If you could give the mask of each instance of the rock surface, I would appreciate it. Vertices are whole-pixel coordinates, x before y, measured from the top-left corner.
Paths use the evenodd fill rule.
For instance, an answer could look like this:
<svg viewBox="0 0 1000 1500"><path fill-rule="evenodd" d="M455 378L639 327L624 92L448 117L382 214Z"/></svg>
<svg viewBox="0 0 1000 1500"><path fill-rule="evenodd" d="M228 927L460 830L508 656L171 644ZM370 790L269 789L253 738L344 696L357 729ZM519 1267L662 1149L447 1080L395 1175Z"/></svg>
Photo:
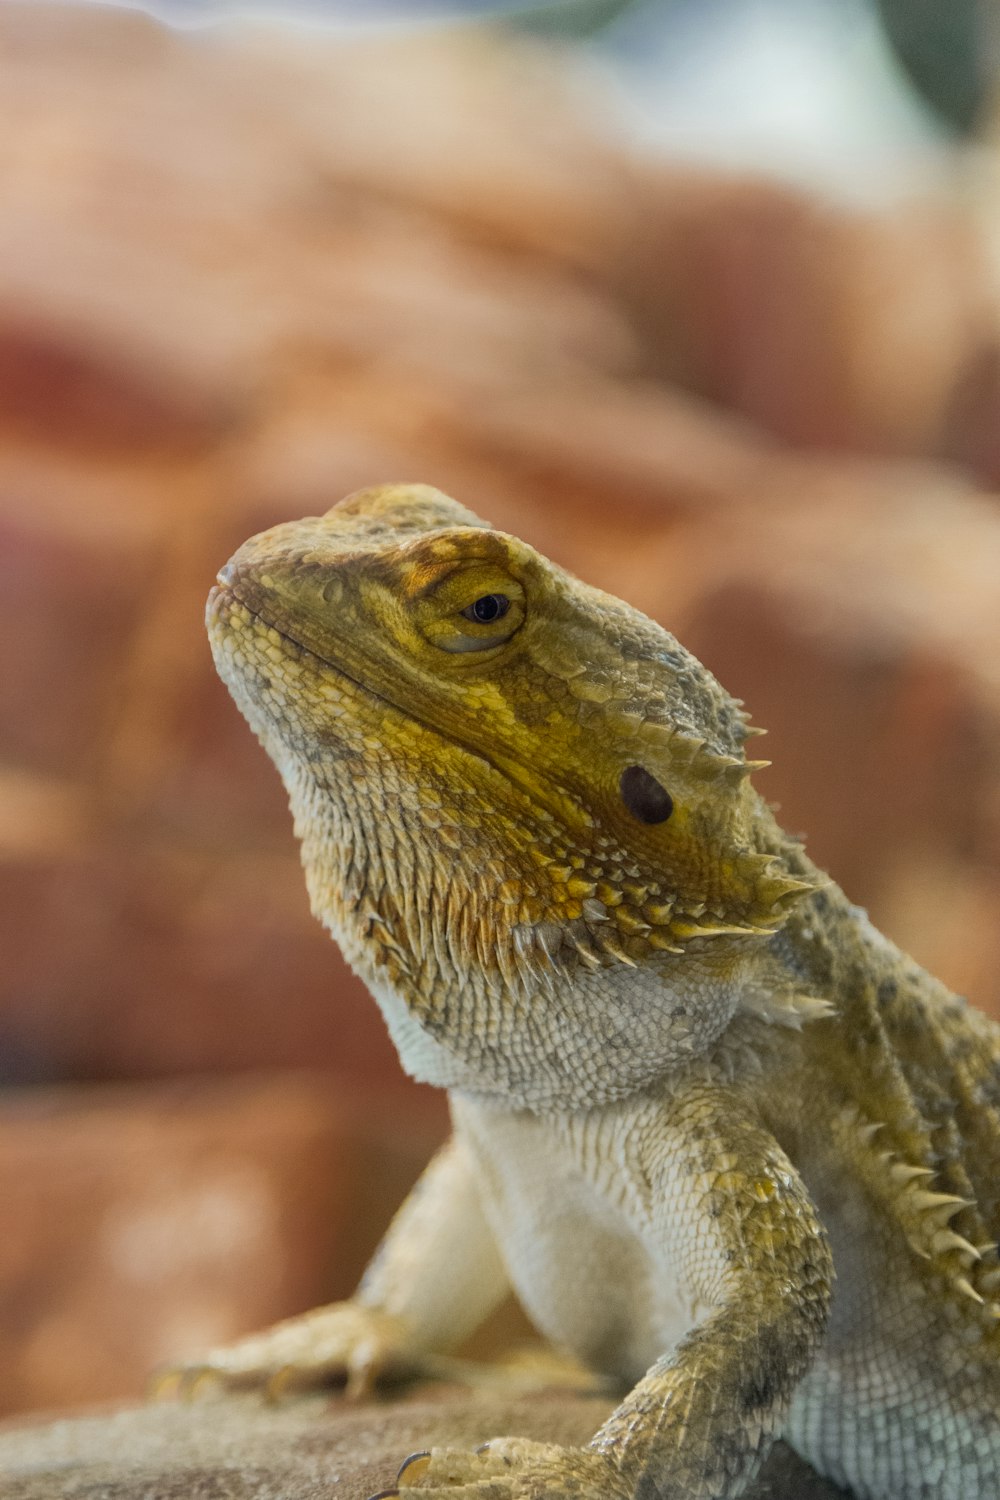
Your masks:
<svg viewBox="0 0 1000 1500"><path fill-rule="evenodd" d="M587 1441L609 1410L608 1403L553 1391L519 1399L464 1395L442 1389L429 1394L421 1390L401 1401L352 1407L317 1396L269 1408L250 1396L182 1406L159 1404L102 1415L0 1430L0 1491L6 1500L267 1500L362 1500L391 1485L401 1461L411 1452L434 1446L472 1447L501 1434L568 1443ZM820 1479L781 1444L745 1500L836 1500L845 1493Z"/></svg>

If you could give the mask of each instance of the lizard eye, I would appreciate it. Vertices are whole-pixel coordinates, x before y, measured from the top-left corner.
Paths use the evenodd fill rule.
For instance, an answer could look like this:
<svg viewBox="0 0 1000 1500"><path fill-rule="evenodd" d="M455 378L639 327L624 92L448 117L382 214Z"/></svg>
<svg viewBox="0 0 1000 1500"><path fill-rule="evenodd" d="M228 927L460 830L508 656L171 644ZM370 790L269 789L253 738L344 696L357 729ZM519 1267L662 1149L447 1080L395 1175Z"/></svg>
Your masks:
<svg viewBox="0 0 1000 1500"><path fill-rule="evenodd" d="M525 589L521 583L505 569L486 561L479 561L472 567L451 568L442 578L435 580L416 601L420 629L431 644L449 653L488 659L514 636L524 622L526 611Z"/></svg>
<svg viewBox="0 0 1000 1500"><path fill-rule="evenodd" d="M626 768L620 777L619 788L624 805L633 816L645 824L656 824L666 821L673 811L673 800L668 792L650 772L637 764Z"/></svg>
<svg viewBox="0 0 1000 1500"><path fill-rule="evenodd" d="M489 624L503 618L508 612L510 608L510 601L508 597L499 593L483 595L460 612L465 618L480 624Z"/></svg>

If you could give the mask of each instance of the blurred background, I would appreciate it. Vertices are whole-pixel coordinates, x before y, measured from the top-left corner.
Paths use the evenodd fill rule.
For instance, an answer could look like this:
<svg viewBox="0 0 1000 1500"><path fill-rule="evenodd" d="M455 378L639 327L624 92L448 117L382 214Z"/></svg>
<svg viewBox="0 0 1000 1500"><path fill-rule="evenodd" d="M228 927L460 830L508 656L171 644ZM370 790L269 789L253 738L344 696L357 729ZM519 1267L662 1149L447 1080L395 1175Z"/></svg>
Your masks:
<svg viewBox="0 0 1000 1500"><path fill-rule="evenodd" d="M64 1407L140 1393L149 1367L350 1290L368 1253L447 1124L442 1100L403 1079L377 1012L310 914L279 781L213 674L201 619L215 569L249 533L391 478L429 481L660 620L703 658L771 733L760 788L878 924L977 1004L1000 1015L1000 260L996 26L989 0L620 0L534 5L162 2L158 8L0 4L0 1366L0 1411Z"/></svg>

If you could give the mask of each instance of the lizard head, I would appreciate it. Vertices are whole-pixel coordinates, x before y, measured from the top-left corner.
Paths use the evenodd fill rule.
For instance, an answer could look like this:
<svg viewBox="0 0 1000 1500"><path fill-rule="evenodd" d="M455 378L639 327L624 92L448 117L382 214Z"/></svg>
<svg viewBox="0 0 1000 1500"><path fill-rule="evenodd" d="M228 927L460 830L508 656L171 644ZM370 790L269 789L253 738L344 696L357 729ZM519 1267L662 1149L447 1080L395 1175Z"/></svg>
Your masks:
<svg viewBox="0 0 1000 1500"><path fill-rule="evenodd" d="M290 795L313 906L382 1003L405 1063L432 1082L496 1086L540 1103L626 1092L711 1043L734 1013L740 976L807 886L758 845L764 807L749 784L745 717L706 670L662 628L624 603L578 581L514 537L491 529L457 503L425 486L397 485L359 492L321 517L280 525L247 541L223 569L208 604L209 629L218 670L280 770ZM609 1050L616 1055L616 1081L595 1079Z"/></svg>

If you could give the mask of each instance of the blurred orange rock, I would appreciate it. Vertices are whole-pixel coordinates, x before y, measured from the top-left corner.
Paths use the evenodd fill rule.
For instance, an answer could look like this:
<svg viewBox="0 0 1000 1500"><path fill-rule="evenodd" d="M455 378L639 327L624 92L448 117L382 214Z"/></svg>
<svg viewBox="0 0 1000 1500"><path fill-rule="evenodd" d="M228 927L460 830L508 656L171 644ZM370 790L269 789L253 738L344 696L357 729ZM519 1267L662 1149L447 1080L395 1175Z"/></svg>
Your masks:
<svg viewBox="0 0 1000 1500"><path fill-rule="evenodd" d="M978 428L955 418L954 405L969 400L973 361L998 330L997 301L982 231L969 209L950 199L910 202L873 212L834 206L771 182L671 174L650 183L650 211L634 241L623 291L641 317L653 368L738 411L791 444L893 454L947 452L974 465L985 460ZM996 405L996 391L979 380L974 395Z"/></svg>
<svg viewBox="0 0 1000 1500"><path fill-rule="evenodd" d="M41 1090L0 1104L0 1191L4 1229L0 1239L0 1312L4 1349L0 1380L0 1412L85 1403L142 1393L153 1368L350 1291L382 1227L377 1218L407 1190L442 1133L439 1114L432 1109L393 1110L394 1131L380 1114L378 1093L351 1100L320 1076L291 1076L257 1081L176 1083L155 1088Z"/></svg>
<svg viewBox="0 0 1000 1500"><path fill-rule="evenodd" d="M98 844L74 851L23 852L0 863L0 906L7 1003L0 1014L0 1082L67 1076L95 1079L245 1067L327 1065L345 1082L407 1088L378 1010L306 907L297 856L197 855L161 846L126 848Z"/></svg>

